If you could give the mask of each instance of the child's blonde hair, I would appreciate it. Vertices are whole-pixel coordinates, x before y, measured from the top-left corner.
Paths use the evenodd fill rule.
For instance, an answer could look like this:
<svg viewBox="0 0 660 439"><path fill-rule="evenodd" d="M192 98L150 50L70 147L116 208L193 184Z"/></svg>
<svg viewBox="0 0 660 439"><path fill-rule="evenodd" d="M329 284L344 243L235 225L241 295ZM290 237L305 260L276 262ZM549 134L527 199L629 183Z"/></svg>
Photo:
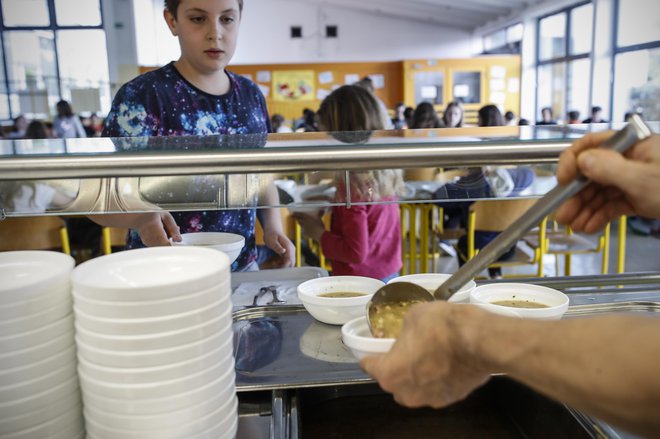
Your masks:
<svg viewBox="0 0 660 439"><path fill-rule="evenodd" d="M354 85L346 85L337 89L327 96L321 104L318 113L319 120L321 129L333 132L332 137L344 142L358 143L367 142L372 130L383 130L383 125L379 105L372 93L362 87ZM398 169L388 169L356 172L350 172L350 181L351 199L358 201L376 201L388 197L393 197L402 192L403 186L402 172ZM337 184L337 201L345 201L346 197L345 182L345 173L339 172L335 177Z"/></svg>

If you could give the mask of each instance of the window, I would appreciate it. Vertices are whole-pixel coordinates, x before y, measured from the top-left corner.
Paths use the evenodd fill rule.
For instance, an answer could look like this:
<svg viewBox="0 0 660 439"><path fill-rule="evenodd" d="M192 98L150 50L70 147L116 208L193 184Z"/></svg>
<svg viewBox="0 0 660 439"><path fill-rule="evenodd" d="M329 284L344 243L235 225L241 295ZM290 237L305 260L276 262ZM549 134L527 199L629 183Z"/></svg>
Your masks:
<svg viewBox="0 0 660 439"><path fill-rule="evenodd" d="M4 26L10 27L23 26L50 26L49 18L47 0L2 0L2 10L4 22Z"/></svg>
<svg viewBox="0 0 660 439"><path fill-rule="evenodd" d="M566 13L561 13L545 18L541 19L539 27L540 31L539 43L540 45L540 60L545 60L562 57L566 56L566 46L565 42L566 36Z"/></svg>
<svg viewBox="0 0 660 439"><path fill-rule="evenodd" d="M484 46L484 54L500 54L504 53L513 54L519 54L523 33L523 27L522 23L517 23L484 36L483 42Z"/></svg>
<svg viewBox="0 0 660 439"><path fill-rule="evenodd" d="M658 5L657 0L619 0L617 41L617 46L622 47L652 42L660 41L660 16L658 13Z"/></svg>
<svg viewBox="0 0 660 439"><path fill-rule="evenodd" d="M452 74L453 88L453 98L452 100L461 102L466 104L482 102L481 95L481 72L475 71L459 71Z"/></svg>
<svg viewBox="0 0 660 439"><path fill-rule="evenodd" d="M587 53L591 51L593 38L593 19L594 13L592 4L587 4L571 10L570 12L571 18L570 22L569 43L569 54L573 55L576 54Z"/></svg>
<svg viewBox="0 0 660 439"><path fill-rule="evenodd" d="M537 95L537 119L541 119L541 108L549 107L553 110L554 118L558 120L564 120L568 111L579 111L582 118L586 118L589 105L591 60L590 55L593 44L594 9L592 3L582 3L538 19Z"/></svg>
<svg viewBox="0 0 660 439"><path fill-rule="evenodd" d="M657 12L657 2L650 0L618 0L616 44L614 51L614 77L612 95L611 119L615 121L623 121L626 113L635 112L640 112L646 120L660 121L660 109L657 104L660 99L660 23Z"/></svg>
<svg viewBox="0 0 660 439"><path fill-rule="evenodd" d="M558 117L562 117L570 111L578 111L580 114L580 119L586 119L589 115L590 68L591 63L589 58L585 58L570 62L568 65L567 107L563 113L558 114Z"/></svg>
<svg viewBox="0 0 660 439"><path fill-rule="evenodd" d="M3 21L0 25L1 40L3 44L0 60L0 67L5 66L0 73L0 119L9 119L23 113L28 118L51 119L56 102L61 99L70 100L75 112L108 112L110 104L109 72L105 36L102 24L101 0L0 0ZM53 24L49 17L55 17Z"/></svg>

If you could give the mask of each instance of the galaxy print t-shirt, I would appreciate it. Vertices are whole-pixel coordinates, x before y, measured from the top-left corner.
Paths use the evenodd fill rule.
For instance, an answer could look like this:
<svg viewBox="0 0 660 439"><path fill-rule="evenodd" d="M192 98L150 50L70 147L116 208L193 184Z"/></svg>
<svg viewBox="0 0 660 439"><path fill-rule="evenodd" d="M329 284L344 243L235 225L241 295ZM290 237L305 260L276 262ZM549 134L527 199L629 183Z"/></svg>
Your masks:
<svg viewBox="0 0 660 439"><path fill-rule="evenodd" d="M191 136L249 134L266 134L271 130L267 109L263 95L256 85L244 77L228 72L231 89L226 95L217 96L203 92L184 79L171 62L162 68L143 74L121 87L114 99L111 110L105 122L103 137L176 136ZM171 212L182 233L206 232L228 232L243 235L246 240L245 246L232 267L232 271L241 271L257 260L257 252L254 233L256 217L256 209L187 212ZM135 230L131 230L127 240L127 248L145 247Z"/></svg>

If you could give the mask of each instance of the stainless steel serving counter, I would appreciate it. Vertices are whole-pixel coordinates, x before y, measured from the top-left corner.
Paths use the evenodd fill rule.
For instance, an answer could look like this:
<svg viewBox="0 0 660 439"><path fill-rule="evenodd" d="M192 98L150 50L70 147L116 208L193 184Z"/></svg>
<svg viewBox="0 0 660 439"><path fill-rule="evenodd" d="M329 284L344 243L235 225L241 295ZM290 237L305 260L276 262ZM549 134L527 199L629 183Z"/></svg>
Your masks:
<svg viewBox="0 0 660 439"><path fill-rule="evenodd" d="M371 422L372 428L384 423L389 427L376 437L407 437L393 434L406 426L413 437L424 437L420 425L429 428L441 428L455 436L473 437L476 431L489 432L489 437L583 437L630 438L634 437L556 403L504 377L494 377L493 383L461 403L442 410L408 410L396 406L359 367L358 362L341 342L340 327L316 322L300 305L235 307L234 322L237 386L241 419L238 438L363 437L364 423ZM660 274L655 273L564 277L525 280L563 290L570 296L571 304L565 318L570 318L620 312L660 316ZM501 413L497 407L512 405L525 410L527 421L513 412ZM330 420L340 416L344 421L336 426L324 422L324 412ZM399 419L403 424L393 424L392 418Z"/></svg>

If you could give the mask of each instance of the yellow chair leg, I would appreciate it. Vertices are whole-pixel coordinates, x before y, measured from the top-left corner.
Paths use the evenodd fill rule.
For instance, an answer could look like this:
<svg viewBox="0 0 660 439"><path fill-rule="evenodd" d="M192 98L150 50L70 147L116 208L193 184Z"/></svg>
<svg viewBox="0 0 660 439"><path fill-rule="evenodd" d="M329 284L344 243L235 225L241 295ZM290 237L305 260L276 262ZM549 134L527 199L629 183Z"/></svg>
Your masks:
<svg viewBox="0 0 660 439"><path fill-rule="evenodd" d="M422 208L420 211L419 250L420 260L419 269L419 273L427 273L428 271L429 242L428 225L428 217L426 209Z"/></svg>
<svg viewBox="0 0 660 439"><path fill-rule="evenodd" d="M609 260L610 238L610 223L608 223L603 233L602 240L603 238L604 244L602 250L602 274L607 274L609 270Z"/></svg>
<svg viewBox="0 0 660 439"><path fill-rule="evenodd" d="M61 227L60 230L60 237L62 245L62 252L68 255L71 255L70 241L69 240L68 231L66 227Z"/></svg>
<svg viewBox="0 0 660 439"><path fill-rule="evenodd" d="M111 247L111 243L110 228L108 227L103 227L102 230L102 235L101 239L102 247L102 252L106 255L111 254L112 250Z"/></svg>
<svg viewBox="0 0 660 439"><path fill-rule="evenodd" d="M296 259L296 267L301 267L302 265L302 252L301 245L302 241L301 232L301 227L300 225L296 220L295 225L295 237Z"/></svg>
<svg viewBox="0 0 660 439"><path fill-rule="evenodd" d="M626 243L627 221L627 216L621 216L619 220L618 231L618 242L617 265L617 273L623 273L625 270Z"/></svg>

